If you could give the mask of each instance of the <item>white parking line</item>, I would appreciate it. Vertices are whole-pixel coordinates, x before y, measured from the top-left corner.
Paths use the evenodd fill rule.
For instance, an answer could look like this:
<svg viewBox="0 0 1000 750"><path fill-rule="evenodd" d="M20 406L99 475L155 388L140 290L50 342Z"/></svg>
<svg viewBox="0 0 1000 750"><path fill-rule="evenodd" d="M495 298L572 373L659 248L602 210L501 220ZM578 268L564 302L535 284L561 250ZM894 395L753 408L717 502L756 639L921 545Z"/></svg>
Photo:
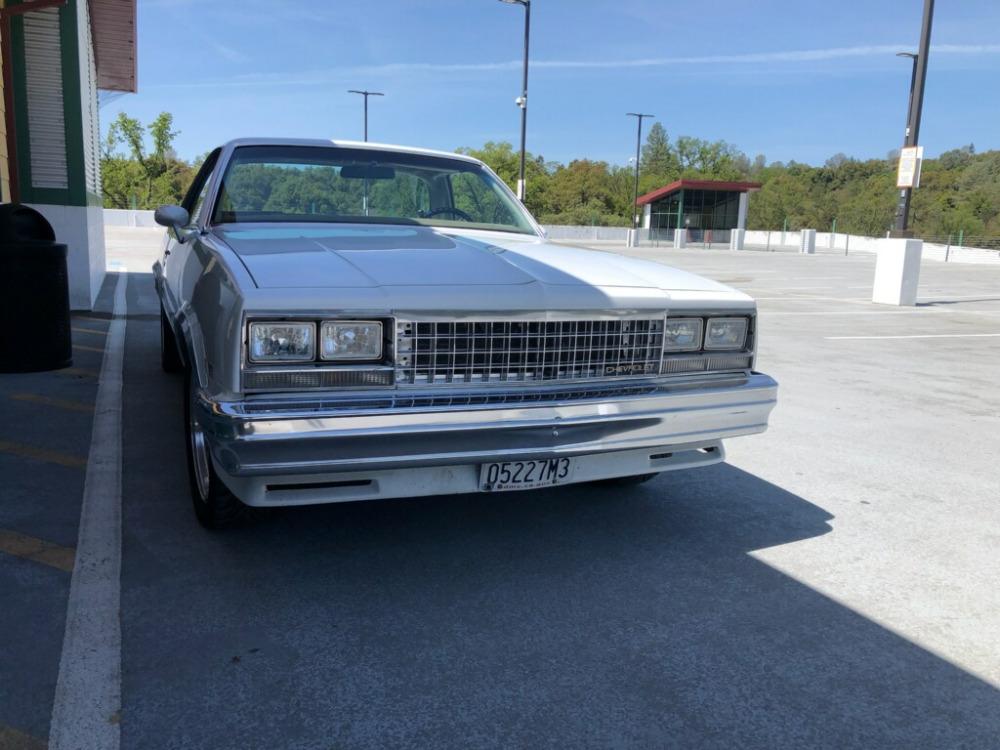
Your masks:
<svg viewBox="0 0 1000 750"><path fill-rule="evenodd" d="M808 311L786 311L763 309L759 309L757 313L768 316L840 316L875 315L938 314L961 314L960 311L915 308L907 309L886 309L860 310Z"/></svg>
<svg viewBox="0 0 1000 750"><path fill-rule="evenodd" d="M846 316L869 315L915 315L986 316L995 316L1000 315L1000 310L978 310L934 308L922 307L893 309L895 308L863 310L852 310L796 311L776 310L765 307L760 307L757 312L762 315L769 316Z"/></svg>
<svg viewBox="0 0 1000 750"><path fill-rule="evenodd" d="M49 750L117 750L120 746L121 670L120 585L121 563L121 403L126 314L126 276L118 275L114 298L114 316L110 323L96 399L92 435L84 486L76 556L69 593L62 651L50 725Z"/></svg>
<svg viewBox="0 0 1000 750"><path fill-rule="evenodd" d="M918 301L923 302L935 302L959 300L971 300L994 301L1000 301L1000 297L994 292L985 292L980 294L970 295L926 296L918 295Z"/></svg>
<svg viewBox="0 0 1000 750"><path fill-rule="evenodd" d="M906 335L859 336L828 336L823 338L829 340L872 340L895 339L926 339L949 338L985 338L1000 337L1000 333L981 333L977 334L928 334Z"/></svg>
<svg viewBox="0 0 1000 750"><path fill-rule="evenodd" d="M753 286L745 287L744 290L761 291L770 292L791 291L839 289L843 287L830 285L814 286L779 286L769 288L764 288Z"/></svg>
<svg viewBox="0 0 1000 750"><path fill-rule="evenodd" d="M847 279L842 277L821 276L813 277L804 276L802 277L771 278L760 280L768 283L773 282L785 282L814 281L818 280L829 281L844 281Z"/></svg>
<svg viewBox="0 0 1000 750"><path fill-rule="evenodd" d="M850 302L856 303L860 302L869 303L872 301L868 298L846 298L817 295L805 295L793 296L786 295L775 297L769 297L753 296L756 301L811 302L819 301Z"/></svg>

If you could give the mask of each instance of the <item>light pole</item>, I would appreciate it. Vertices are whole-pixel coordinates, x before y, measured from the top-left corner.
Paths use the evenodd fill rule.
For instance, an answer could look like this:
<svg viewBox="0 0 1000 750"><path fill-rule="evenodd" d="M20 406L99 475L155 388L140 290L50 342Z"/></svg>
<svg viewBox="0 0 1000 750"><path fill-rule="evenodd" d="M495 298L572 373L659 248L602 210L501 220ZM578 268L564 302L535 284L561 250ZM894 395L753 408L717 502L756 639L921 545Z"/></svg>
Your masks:
<svg viewBox="0 0 1000 750"><path fill-rule="evenodd" d="M520 168L517 194L522 203L525 199L526 185L526 128L528 85L530 22L531 0L500 0L500 2L513 5L522 5L525 11L524 22L524 46L522 92L516 101L521 110Z"/></svg>
<svg viewBox="0 0 1000 750"><path fill-rule="evenodd" d="M924 4L921 34L918 53L898 53L899 57L910 57L913 62L911 78L907 123L904 140L904 147L915 147L918 143L930 42L934 7L934 0L925 0ZM901 187L900 191L895 224L895 234L905 236L907 232L912 191L911 187Z"/></svg>
<svg viewBox="0 0 1000 750"><path fill-rule="evenodd" d="M349 90L348 93L362 95L364 99L364 141L368 142L368 100L369 96L384 96L384 93L364 90Z"/></svg>
<svg viewBox="0 0 1000 750"><path fill-rule="evenodd" d="M638 219L637 204L639 185L640 157L641 145L642 122L644 118L648 118L655 117L655 115L642 113L627 113L627 116L637 117L637 140L635 162L634 191L634 198L632 206L632 226L633 230L638 229Z"/></svg>
<svg viewBox="0 0 1000 750"><path fill-rule="evenodd" d="M898 52L895 56L903 58L910 58L912 61L911 80L910 84L906 126L904 132L904 140L909 137L911 124L913 113L913 101L915 84L916 82L918 54L907 52Z"/></svg>

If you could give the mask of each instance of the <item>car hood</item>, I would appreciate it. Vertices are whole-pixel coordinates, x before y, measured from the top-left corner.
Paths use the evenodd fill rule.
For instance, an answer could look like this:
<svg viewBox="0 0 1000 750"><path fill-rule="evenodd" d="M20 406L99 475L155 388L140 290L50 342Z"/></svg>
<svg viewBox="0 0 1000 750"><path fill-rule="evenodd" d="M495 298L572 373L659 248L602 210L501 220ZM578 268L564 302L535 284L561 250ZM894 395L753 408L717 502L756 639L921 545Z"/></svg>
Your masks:
<svg viewBox="0 0 1000 750"><path fill-rule="evenodd" d="M296 225L241 227L217 228L214 233L238 255L257 286L262 289L304 288L350 288L446 286L510 286L536 284L556 286L622 287L668 291L734 292L723 284L654 262L631 258L612 253L557 245L534 236L502 235L498 233L460 234L427 227L352 225Z"/></svg>

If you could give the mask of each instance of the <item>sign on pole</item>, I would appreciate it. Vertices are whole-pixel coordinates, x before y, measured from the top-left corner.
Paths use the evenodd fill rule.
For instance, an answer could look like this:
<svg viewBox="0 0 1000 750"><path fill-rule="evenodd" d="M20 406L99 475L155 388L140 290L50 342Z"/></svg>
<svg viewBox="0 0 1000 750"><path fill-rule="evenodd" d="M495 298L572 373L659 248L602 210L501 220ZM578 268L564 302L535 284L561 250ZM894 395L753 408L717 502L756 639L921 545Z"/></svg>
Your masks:
<svg viewBox="0 0 1000 750"><path fill-rule="evenodd" d="M921 167L923 156L923 146L914 146L901 149L899 160L897 178L897 188L915 188L919 187Z"/></svg>

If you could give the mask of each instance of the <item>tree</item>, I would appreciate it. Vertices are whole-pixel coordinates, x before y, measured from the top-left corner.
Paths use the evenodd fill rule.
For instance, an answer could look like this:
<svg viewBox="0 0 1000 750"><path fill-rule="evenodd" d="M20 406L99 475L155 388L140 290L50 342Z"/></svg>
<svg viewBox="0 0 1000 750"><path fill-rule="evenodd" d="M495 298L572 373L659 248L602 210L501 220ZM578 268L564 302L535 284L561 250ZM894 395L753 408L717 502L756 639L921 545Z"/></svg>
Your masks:
<svg viewBox="0 0 1000 750"><path fill-rule="evenodd" d="M519 152L515 152L513 145L507 142L497 142L489 141L478 149L463 147L456 149L456 152L472 156L486 163L515 192L520 172ZM548 168L543 158L534 156L530 152L526 154L525 176L526 180L526 205L536 216L547 209L545 195L547 186Z"/></svg>
<svg viewBox="0 0 1000 750"><path fill-rule="evenodd" d="M180 202L195 173L191 164L177 158L172 143L179 132L173 129L173 116L166 112L160 113L146 128L137 120L122 112L110 125L102 146L102 181L105 206L113 208L154 208L160 205ZM152 142L152 151L146 150L147 135ZM125 147L126 154L119 153L119 147Z"/></svg>
<svg viewBox="0 0 1000 750"><path fill-rule="evenodd" d="M646 142L641 151L640 166L641 172L661 183L665 184L676 179L680 172L676 156L670 144L668 136L662 125L658 122L654 122L647 136Z"/></svg>
<svg viewBox="0 0 1000 750"><path fill-rule="evenodd" d="M819 167L793 162L768 164L763 154L750 158L729 143L682 135L672 142L658 121L649 130L640 156L640 192L656 189L680 177L725 180L754 179L764 186L750 197L748 227L779 230L787 220L790 229L806 227L825 229L836 219L839 231L879 236L892 224L898 194L895 185L897 151L882 159L859 160L838 152ZM943 238L950 234L1000 236L1000 151L977 152L971 143L924 160L921 187L913 193L911 218L913 231L925 237ZM187 162L173 151L177 131L170 113L162 113L146 126L123 113L112 122L101 145L102 175L106 206L152 208L162 204L180 202L205 155ZM634 167L583 158L560 164L529 153L526 164L528 209L542 222L627 226L632 213ZM245 205L268 207L294 206L298 210L321 212L325 207L351 205L362 201L362 187L323 171L267 170L237 178L231 188L240 190ZM517 183L520 156L510 143L490 141L479 148L458 149L487 163L513 190ZM413 209L420 186L379 184L369 188L381 204L406 212ZM504 210L486 195L468 191L455 197L460 207L482 217Z"/></svg>
<svg viewBox="0 0 1000 750"><path fill-rule="evenodd" d="M845 154L840 152L827 159L824 166L830 169L837 169L852 160Z"/></svg>

